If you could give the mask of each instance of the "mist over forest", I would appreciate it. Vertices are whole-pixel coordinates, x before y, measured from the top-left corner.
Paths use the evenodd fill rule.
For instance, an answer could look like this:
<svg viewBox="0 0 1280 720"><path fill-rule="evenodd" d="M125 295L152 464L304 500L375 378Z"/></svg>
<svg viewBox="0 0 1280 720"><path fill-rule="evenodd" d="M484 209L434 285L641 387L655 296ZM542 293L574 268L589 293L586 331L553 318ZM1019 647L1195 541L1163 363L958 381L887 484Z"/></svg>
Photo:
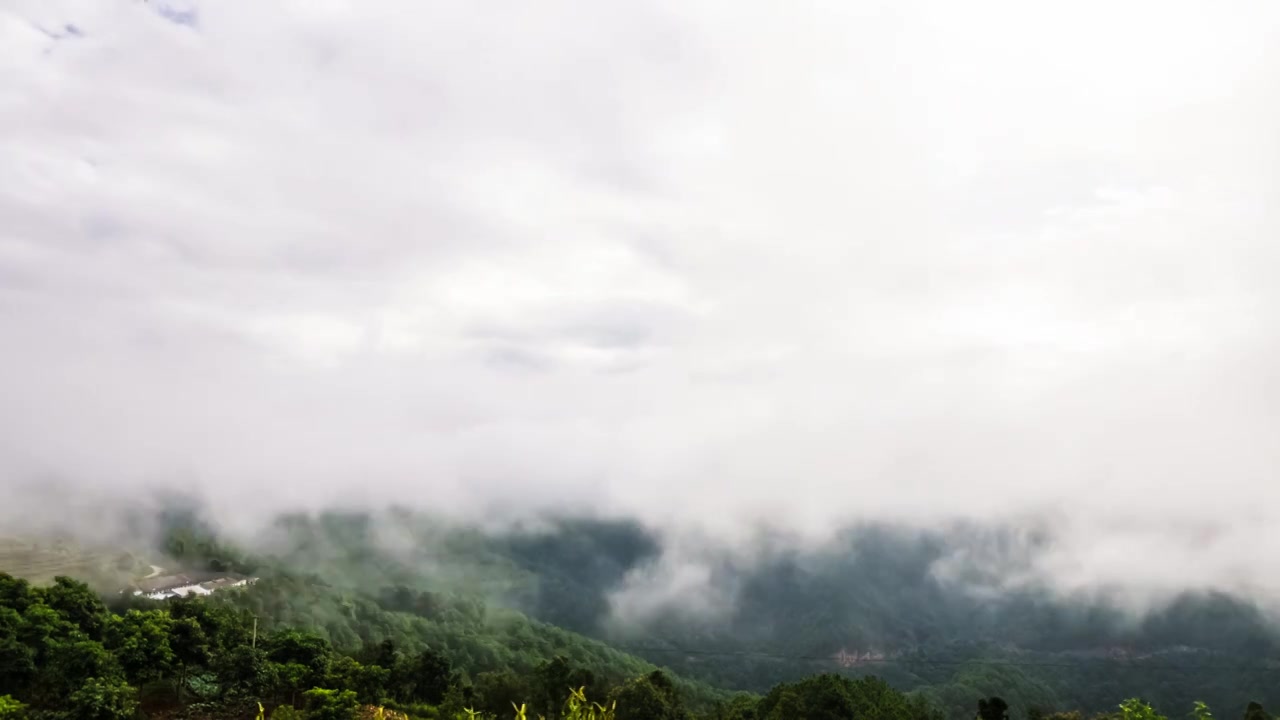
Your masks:
<svg viewBox="0 0 1280 720"><path fill-rule="evenodd" d="M1271 0L1036 3L923 0L776 3L712 0L455 4L390 0L10 0L0 4L0 720L495 720L1014 720L1267 720L1280 705L1280 284L1280 6Z"/></svg>
<svg viewBox="0 0 1280 720"><path fill-rule="evenodd" d="M350 603L367 603L371 613L403 614L445 624L453 606L480 612L482 633L506 632L513 617L547 625L666 669L705 697L715 688L764 693L774 686L826 672L877 677L918 695L953 717L965 715L975 694L1001 695L1018 715L1066 707L1105 712L1140 688L1144 698L1163 706L1189 706L1197 699L1232 708L1242 697L1276 703L1268 677L1280 651L1280 625L1263 598L1194 587L1137 601L1121 587L1069 593L1028 573L1056 542L1051 528L958 523L932 530L892 523L850 524L819 544L761 526L747 544L729 544L705 537L696 545L633 519L550 514L485 525L404 508L284 513L250 532L222 530L198 499L168 494L153 501L154 512L123 511L115 526L134 532L131 548L172 568L237 570L272 577L249 603L259 617L312 630L352 653L384 636L413 644L397 632L372 629Z"/></svg>
<svg viewBox="0 0 1280 720"><path fill-rule="evenodd" d="M853 671L892 679L901 687L946 695L968 662L1011 663L1019 679L1003 681L1018 710L1068 706L1102 712L1123 700L1127 684L1138 682L1146 696L1172 706L1191 705L1192 695L1228 706L1244 694L1265 701L1271 697L1265 672L1280 651L1280 625L1259 598L1191 588L1135 604L1122 590L1066 593L1048 583L1020 580L1056 542L1048 529L959 523L937 531L886 523L849 526L819 546L762 529L747 548L707 541L693 549L633 520L549 515L499 528L485 528L401 509L378 513L341 512L284 515L254 545L300 572L314 572L343 587L380 588L381 601L397 608L397 591L463 592L618 647L690 677L724 687L764 692L781 680L794 680L838 667L841 653L854 655ZM1171 688L1161 675L1200 672L1202 683Z"/></svg>

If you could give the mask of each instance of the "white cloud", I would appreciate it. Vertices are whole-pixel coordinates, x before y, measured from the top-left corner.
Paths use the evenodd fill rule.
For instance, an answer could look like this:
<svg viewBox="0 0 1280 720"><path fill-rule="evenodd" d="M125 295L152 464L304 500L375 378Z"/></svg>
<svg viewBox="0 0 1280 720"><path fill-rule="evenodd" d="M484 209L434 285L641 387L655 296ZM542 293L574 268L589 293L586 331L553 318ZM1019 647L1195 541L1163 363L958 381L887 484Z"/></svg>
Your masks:
<svg viewBox="0 0 1280 720"><path fill-rule="evenodd" d="M1275 378L1280 166L1280 57L1273 48L1280 10L1273 2L1077 3L1059 10L1010 2L799 3L651 2L620 8L565 2L462 8L406 2L169 3L21 0L0 12L0 469L15 481L46 471L93 483L194 482L228 505L394 500L464 511L486 501L528 506L567 499L664 523L732 529L757 516L819 530L848 517L937 518L1053 509L1098 521L1076 535L1085 580L1124 578L1138 558L1165 583L1192 557L1230 580L1239 537L1192 550L1162 543L1188 514L1208 514L1239 533L1231 519L1276 503ZM1170 547L1168 565L1136 552L1116 557L1109 530L1137 512L1161 518L1134 547Z"/></svg>

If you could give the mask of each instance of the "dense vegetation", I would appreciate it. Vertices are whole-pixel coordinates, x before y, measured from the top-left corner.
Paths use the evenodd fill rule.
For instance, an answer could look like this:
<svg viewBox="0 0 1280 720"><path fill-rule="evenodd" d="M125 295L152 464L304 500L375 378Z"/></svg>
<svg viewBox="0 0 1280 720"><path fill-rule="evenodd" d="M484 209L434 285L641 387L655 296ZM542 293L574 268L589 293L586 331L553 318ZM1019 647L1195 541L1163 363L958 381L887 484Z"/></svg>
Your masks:
<svg viewBox="0 0 1280 720"><path fill-rule="evenodd" d="M280 597L281 585L227 593L224 599L194 598L155 602L128 600L112 610L84 584L62 577L49 587L36 587L7 575L0 577L0 716L19 717L19 709L34 719L101 720L132 718L141 706L159 715L178 711L195 716L252 717L259 702L271 710L271 717L288 717L295 708L314 718L355 718L362 706L389 706L423 717L458 717L467 707L484 714L506 714L515 702L550 718L557 717L575 688L610 698L633 710L618 712L618 718L636 717L635 707L660 713L651 717L684 717L686 694L662 672L615 652L587 657L595 666L582 667L545 645L547 659L534 663L537 647L523 654L474 652L485 643L468 641L466 629L436 650L416 645L403 649L388 637L344 652L320 634L290 627L261 627L247 607L268 607ZM370 616L353 607L353 616L367 623L368 635L408 634L416 627L414 615L374 610ZM469 669L460 669L449 658L466 657ZM401 626L378 625L396 620L403 614ZM481 632L473 623L469 634Z"/></svg>
<svg viewBox="0 0 1280 720"><path fill-rule="evenodd" d="M611 623L611 594L622 589L630 573L641 572L663 557L662 539L633 522L558 518L533 527L487 533L408 513L338 514L287 517L257 543L299 570L316 573L347 589L401 587L400 592L437 594L444 588L462 598L485 598L492 614L508 612L575 631L714 687L765 693L777 683L835 670L854 675L876 674L901 689L918 691L954 718L969 714L975 696L1001 694L1019 716L1038 708L1072 708L1102 713L1135 693L1165 707L1190 707L1197 699L1233 711L1251 698L1269 705L1279 703L1280 631L1253 603L1223 594L1187 593L1139 617L1099 599L1064 600L1036 586L981 595L935 571L961 548L982 550L978 557L1000 556L1001 561L954 568L967 584L1000 583L980 573L1016 569L1035 545L1015 534L961 527L930 533L875 526L855 528L822 550L800 552L777 542L745 562L730 554L711 555L713 591L732 594L731 609L711 617L683 614L678 604L641 623ZM875 654L876 661L841 669L832 658L841 651Z"/></svg>
<svg viewBox="0 0 1280 720"><path fill-rule="evenodd" d="M364 708L384 707L424 718L460 718L472 713L506 716L523 706L528 717L557 717L576 701L584 718L594 708L572 692L617 705L616 718L748 720L873 717L912 720L974 717L1073 720L1100 713L1124 720L1156 720L1155 706L1183 712L1202 698L1231 716L1265 720L1260 704L1275 703L1276 631L1252 605L1227 596L1185 596L1138 621L1103 603L1067 603L1029 589L982 598L947 585L931 569L944 555L946 538L872 528L857 531L820 553L776 552L743 565L721 557L713 582L733 587L733 609L709 619L668 609L640 624L611 623L612 592L663 556L661 541L634 523L559 519L534 528L487 533L409 514L290 516L250 543L230 544L188 512L167 516L157 543L168 566L248 572L262 578L250 588L219 592L209 598L155 602L115 593L105 602L86 586L63 577L43 588L0 575L0 718L125 718L144 710L149 717L255 717L262 702L266 717L354 717ZM832 657L840 650L876 653L842 668ZM1135 703L1116 709L1134 695L1154 703Z"/></svg>

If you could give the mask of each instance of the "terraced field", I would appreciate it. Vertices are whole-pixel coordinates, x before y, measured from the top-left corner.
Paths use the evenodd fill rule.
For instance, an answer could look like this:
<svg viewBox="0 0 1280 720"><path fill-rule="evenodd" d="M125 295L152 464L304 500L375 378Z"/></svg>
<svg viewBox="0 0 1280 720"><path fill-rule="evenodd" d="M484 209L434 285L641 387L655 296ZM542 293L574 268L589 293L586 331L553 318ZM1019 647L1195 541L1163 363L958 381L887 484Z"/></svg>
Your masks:
<svg viewBox="0 0 1280 720"><path fill-rule="evenodd" d="M65 575L96 584L124 582L136 574L137 564L126 564L124 553L83 547L67 541L37 541L9 538L0 538L0 571L40 584L50 583L56 576Z"/></svg>

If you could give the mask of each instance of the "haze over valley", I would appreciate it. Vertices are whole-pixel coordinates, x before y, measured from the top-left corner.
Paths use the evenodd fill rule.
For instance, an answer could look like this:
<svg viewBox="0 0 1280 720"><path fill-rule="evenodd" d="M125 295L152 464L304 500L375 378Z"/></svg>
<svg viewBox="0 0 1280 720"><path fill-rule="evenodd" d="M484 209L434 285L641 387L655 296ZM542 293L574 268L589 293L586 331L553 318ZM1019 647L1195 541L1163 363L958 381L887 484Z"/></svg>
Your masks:
<svg viewBox="0 0 1280 720"><path fill-rule="evenodd" d="M560 1L490 5L332 0L11 0L0 4L0 718L195 718L350 717L379 708L419 719L528 712L572 719L570 683L626 720L949 719L1159 720L1207 703L1218 718L1260 719L1280 705L1280 322L1280 6L1266 0L1076 3L1055 8L1002 0L791 3L648 0L623 6ZM191 599L150 600L157 578L218 589Z"/></svg>

